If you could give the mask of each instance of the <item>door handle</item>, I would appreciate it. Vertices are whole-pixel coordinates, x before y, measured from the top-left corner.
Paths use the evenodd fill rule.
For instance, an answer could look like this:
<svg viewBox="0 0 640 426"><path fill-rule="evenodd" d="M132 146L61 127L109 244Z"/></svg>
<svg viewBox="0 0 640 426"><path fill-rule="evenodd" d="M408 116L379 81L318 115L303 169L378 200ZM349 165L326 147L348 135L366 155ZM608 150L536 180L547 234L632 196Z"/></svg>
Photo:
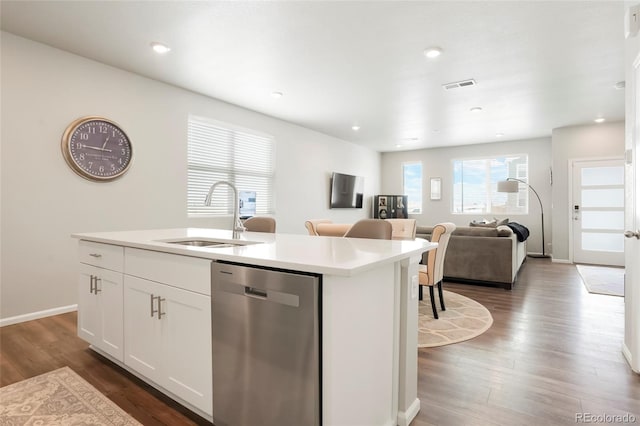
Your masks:
<svg viewBox="0 0 640 426"><path fill-rule="evenodd" d="M624 232L624 236L627 238L633 238L640 239L640 230L632 231L628 230Z"/></svg>

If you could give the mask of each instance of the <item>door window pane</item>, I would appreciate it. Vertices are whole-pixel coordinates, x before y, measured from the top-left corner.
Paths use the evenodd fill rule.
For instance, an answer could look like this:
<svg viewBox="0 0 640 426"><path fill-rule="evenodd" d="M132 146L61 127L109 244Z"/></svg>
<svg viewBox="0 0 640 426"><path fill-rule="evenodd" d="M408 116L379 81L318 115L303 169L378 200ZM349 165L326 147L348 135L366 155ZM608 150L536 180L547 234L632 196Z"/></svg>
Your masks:
<svg viewBox="0 0 640 426"><path fill-rule="evenodd" d="M590 167L582 169L582 185L585 186L619 185L624 185L624 167Z"/></svg>
<svg viewBox="0 0 640 426"><path fill-rule="evenodd" d="M589 207L624 207L624 188L614 189L609 188L605 189L582 189L582 207L588 208Z"/></svg>
<svg viewBox="0 0 640 426"><path fill-rule="evenodd" d="M604 251L623 252L624 250L624 243L623 234L619 232L613 233L596 233L582 232L582 250Z"/></svg>
<svg viewBox="0 0 640 426"><path fill-rule="evenodd" d="M583 229L596 229L619 230L624 230L624 211L582 211L582 225Z"/></svg>

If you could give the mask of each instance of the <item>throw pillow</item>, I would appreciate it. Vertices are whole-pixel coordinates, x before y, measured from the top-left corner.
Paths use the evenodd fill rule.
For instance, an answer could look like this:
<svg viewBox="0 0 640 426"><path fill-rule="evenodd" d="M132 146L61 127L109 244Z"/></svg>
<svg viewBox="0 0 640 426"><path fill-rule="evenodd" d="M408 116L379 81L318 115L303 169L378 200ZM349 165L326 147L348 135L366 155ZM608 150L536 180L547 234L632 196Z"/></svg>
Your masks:
<svg viewBox="0 0 640 426"><path fill-rule="evenodd" d="M494 217L494 221L496 221L497 226L505 225L510 222L508 218L505 218L500 220Z"/></svg>
<svg viewBox="0 0 640 426"><path fill-rule="evenodd" d="M484 222L479 222L473 221L469 223L469 226L474 227L479 227L494 228L497 226L496 221Z"/></svg>

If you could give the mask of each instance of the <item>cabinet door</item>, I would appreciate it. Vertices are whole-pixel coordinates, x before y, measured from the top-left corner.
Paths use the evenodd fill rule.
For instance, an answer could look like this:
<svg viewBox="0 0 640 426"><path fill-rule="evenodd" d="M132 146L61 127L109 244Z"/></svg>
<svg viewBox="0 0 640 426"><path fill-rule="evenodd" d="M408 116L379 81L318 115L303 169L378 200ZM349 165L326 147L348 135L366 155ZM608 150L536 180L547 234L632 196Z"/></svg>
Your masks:
<svg viewBox="0 0 640 426"><path fill-rule="evenodd" d="M98 310L100 317L100 332L97 344L98 347L119 361L123 360L124 353L123 346L124 341L123 330L123 273L96 268L97 279L95 284L96 288L98 303Z"/></svg>
<svg viewBox="0 0 640 426"><path fill-rule="evenodd" d="M97 345L99 340L100 328L100 321L101 315L99 311L99 306L98 299L92 291L93 285L93 280L96 275L97 268L84 264L80 264L78 283L78 336L92 345Z"/></svg>
<svg viewBox="0 0 640 426"><path fill-rule="evenodd" d="M125 275L124 282L124 336L125 340L124 363L138 372L157 383L162 385L162 347L161 322L158 318L157 312L151 312L157 309L158 303L155 297L159 296L159 289L165 286L146 280Z"/></svg>
<svg viewBox="0 0 640 426"><path fill-rule="evenodd" d="M78 335L82 338L119 361L123 361L123 280L122 273L91 266L82 263L80 269L78 291L79 289L78 318Z"/></svg>
<svg viewBox="0 0 640 426"><path fill-rule="evenodd" d="M208 296L168 286L160 294L166 300L162 302L163 351L164 357L164 374L166 382L162 385L181 398L210 415L212 414L212 369L211 346L211 300Z"/></svg>

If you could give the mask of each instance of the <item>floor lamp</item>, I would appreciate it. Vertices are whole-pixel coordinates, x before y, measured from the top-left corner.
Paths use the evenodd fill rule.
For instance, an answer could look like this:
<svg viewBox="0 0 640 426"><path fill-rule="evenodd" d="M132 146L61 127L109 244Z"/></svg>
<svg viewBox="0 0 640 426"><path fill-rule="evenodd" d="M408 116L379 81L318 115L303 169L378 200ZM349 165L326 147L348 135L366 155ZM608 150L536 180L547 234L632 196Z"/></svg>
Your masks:
<svg viewBox="0 0 640 426"><path fill-rule="evenodd" d="M519 183L522 183L528 186L528 187L536 196L540 204L541 216L542 245L542 254L529 254L528 257L541 258L546 258L551 257L545 253L544 221L543 205L540 198L538 194L533 187L526 182L519 179L511 178L507 178L506 180L498 182L497 191L505 193L519 193Z"/></svg>

